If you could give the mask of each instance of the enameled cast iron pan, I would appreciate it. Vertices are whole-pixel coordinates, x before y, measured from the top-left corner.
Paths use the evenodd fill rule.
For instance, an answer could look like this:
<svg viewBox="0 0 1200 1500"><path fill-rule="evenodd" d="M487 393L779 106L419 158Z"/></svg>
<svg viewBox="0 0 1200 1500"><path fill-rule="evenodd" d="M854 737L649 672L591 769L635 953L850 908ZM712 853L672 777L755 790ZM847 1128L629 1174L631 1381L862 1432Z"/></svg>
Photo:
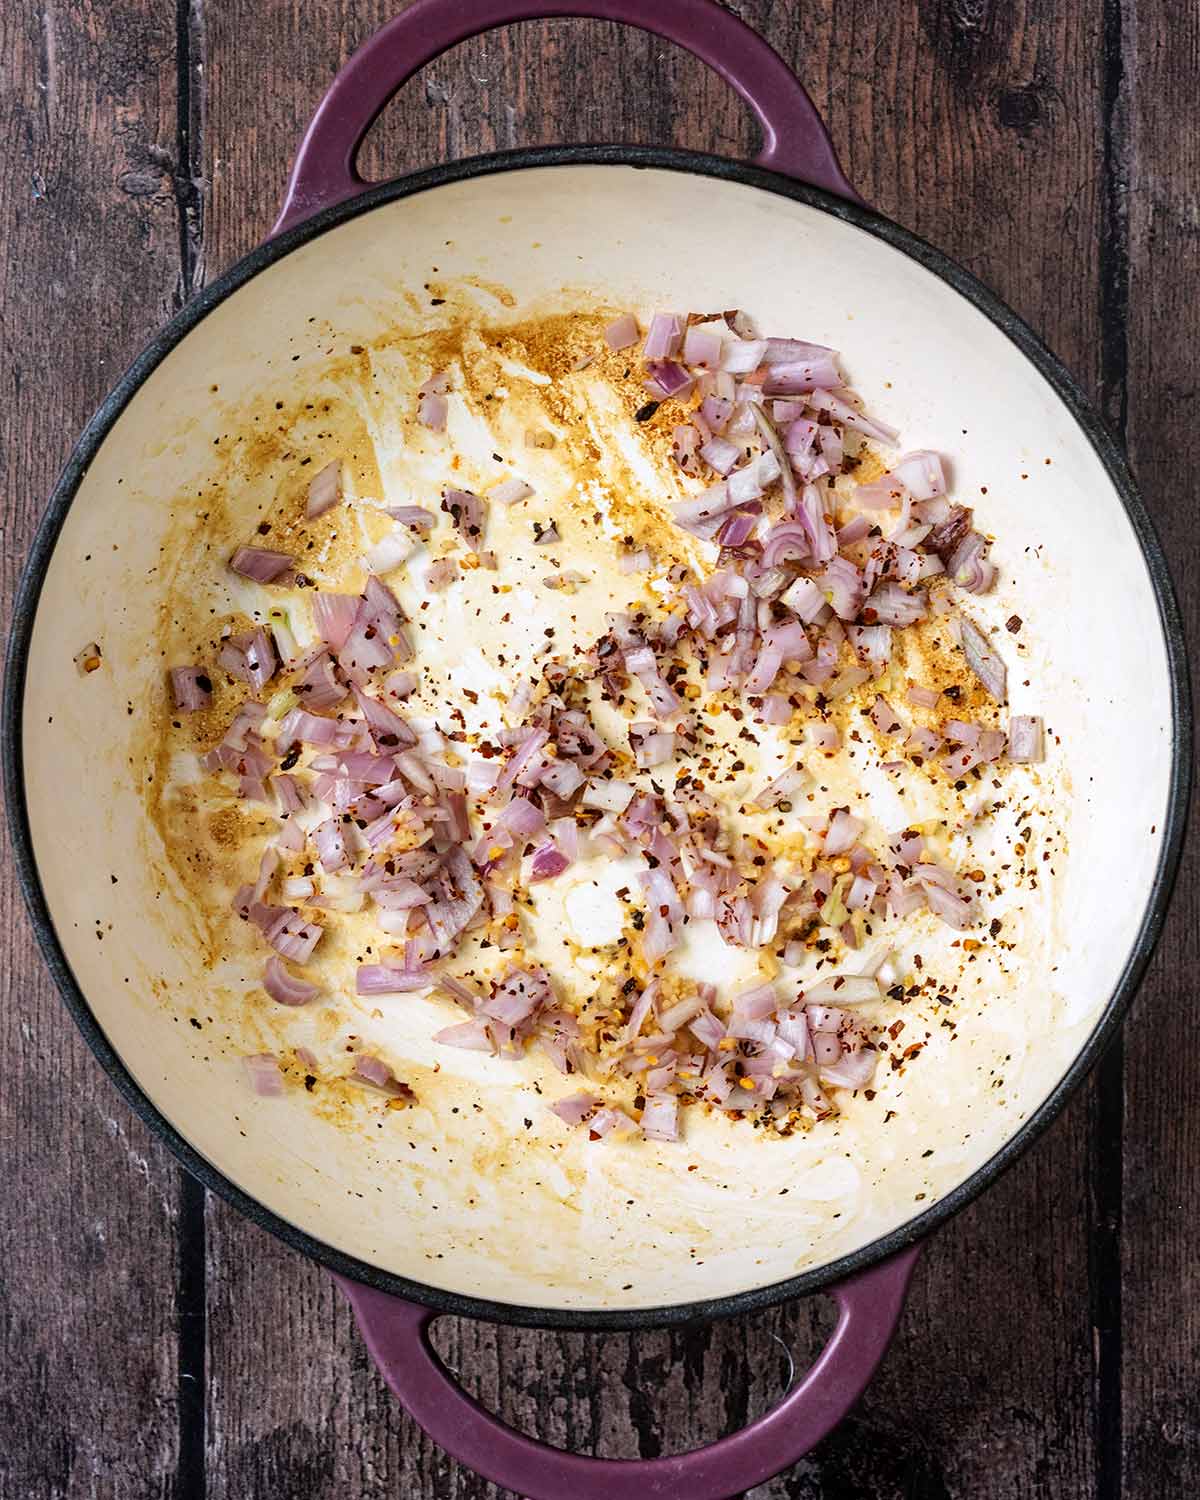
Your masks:
<svg viewBox="0 0 1200 1500"><path fill-rule="evenodd" d="M337 1275L382 1372L408 1410L443 1448L499 1484L539 1500L636 1495L718 1500L749 1488L794 1462L842 1418L865 1387L893 1333L921 1239L990 1183L1054 1118L1119 1024L1160 931L1183 837L1191 728L1181 629L1162 554L1120 454L1072 380L1032 333L971 276L857 199L803 88L761 38L711 0L418 0L353 56L328 91L303 141L274 236L193 301L137 360L86 429L53 495L24 575L10 642L4 704L6 790L16 855L38 938L70 1010L119 1089L201 1182ZM153 649L157 552L166 535L163 498L204 465L221 420L209 391L232 403L316 368L312 320L347 337L386 326L398 279L416 283L434 258L445 273L504 280L519 299L535 299L569 281L605 289L614 305L727 306L729 289L770 286L779 331L822 337L814 322L836 310L856 385L868 395L890 379L887 419L930 438L968 428L981 463L1002 464L1025 433L1054 461L1011 494L997 533L1036 538L1050 562L1030 585L1045 644L1043 678L1073 771L1060 793L1080 804L1064 898L1070 932L1057 981L1074 997L1079 1043L1033 1084L1020 1118L980 1122L975 1154L932 1207L866 1217L829 1262L797 1271L785 1245L762 1245L758 1268L714 1255L711 1270L675 1280L649 1266L644 1283L580 1295L567 1271L577 1247L542 1247L528 1270L489 1274L488 1236L509 1234L521 1211L499 1197L477 1240L434 1263L418 1251L473 1191L464 1170L446 1169L436 1228L402 1191L348 1193L379 1162L301 1118L237 1128L247 1106L240 1073L199 1066L194 1039L159 997L196 991L185 920L132 851L145 814L127 771L140 706L162 693L161 666ZM775 1409L742 1432L692 1454L628 1464L569 1455L514 1434L463 1394L432 1353L427 1328L439 1312L555 1327L624 1329L734 1316L818 1289L837 1297L840 1321L819 1362ZM765 142L753 166L677 150L606 147L531 149L448 164L381 186L357 177L355 155L372 121L405 79L458 41L496 25L550 15L603 17L645 28L684 46L719 72L755 109ZM71 658L103 629L108 689L84 692ZM594 1269L603 1288L606 1251L598 1244Z"/></svg>

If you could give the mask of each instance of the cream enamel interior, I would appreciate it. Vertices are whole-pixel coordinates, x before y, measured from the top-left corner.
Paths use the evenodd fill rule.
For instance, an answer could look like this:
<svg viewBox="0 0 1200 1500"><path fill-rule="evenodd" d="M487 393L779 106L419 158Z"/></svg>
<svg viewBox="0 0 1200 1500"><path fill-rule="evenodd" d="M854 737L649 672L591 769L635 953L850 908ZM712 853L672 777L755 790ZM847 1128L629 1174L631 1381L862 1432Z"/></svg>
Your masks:
<svg viewBox="0 0 1200 1500"><path fill-rule="evenodd" d="M32 833L48 905L76 979L115 1049L158 1109L222 1173L273 1211L323 1242L413 1280L500 1302L577 1309L653 1306L737 1293L828 1262L906 1222L983 1164L1050 1092L1092 1030L1134 943L1160 852L1171 764L1169 680L1154 592L1126 513L1093 449L1053 390L999 330L935 275L855 226L752 187L659 170L593 165L531 168L449 184L382 206L316 238L260 274L210 313L148 378L119 419L84 477L49 568L32 638L25 707L25 766ZM539 1115L529 1080L473 1054L456 1055L445 1092L381 1125L378 1113L336 1125L295 1098L257 1100L247 1089L235 1046L186 1024L210 986L233 982L200 959L194 915L145 850L153 844L141 794L141 716L163 683L154 630L174 495L203 478L230 408L316 379L332 347L379 334L437 266L440 278L502 284L520 309L564 303L564 291L635 309L743 306L765 327L836 346L868 407L902 430L905 447L933 446L951 457L955 494L975 504L1005 581L984 612L992 625L1014 610L1028 621L1028 653L1009 664L1014 709L1045 713L1058 739L1045 776L1069 829L1069 852L1016 984L1001 995L969 1065L954 1055L912 1073L902 1127L885 1134L857 1100L841 1125L776 1142L717 1120L698 1123L678 1148L614 1142L590 1151ZM431 1030L450 1019L422 1000L380 1021L392 1050L432 1064ZM81 682L72 657L89 639L103 642L106 669ZM1016 1055L1002 1088L988 1080L998 1061ZM483 1107L451 1113L468 1095Z"/></svg>

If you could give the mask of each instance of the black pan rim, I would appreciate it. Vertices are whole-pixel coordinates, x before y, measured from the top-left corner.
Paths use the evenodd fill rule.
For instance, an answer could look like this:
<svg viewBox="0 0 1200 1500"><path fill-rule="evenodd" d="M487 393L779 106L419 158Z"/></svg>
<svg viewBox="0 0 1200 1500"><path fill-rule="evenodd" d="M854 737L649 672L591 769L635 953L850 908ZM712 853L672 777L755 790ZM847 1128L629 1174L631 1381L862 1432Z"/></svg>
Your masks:
<svg viewBox="0 0 1200 1500"><path fill-rule="evenodd" d="M532 1327L602 1332L665 1327L736 1317L827 1288L922 1240L976 1198L1048 1128L1119 1029L1161 933L1181 857L1190 797L1192 718L1185 634L1164 553L1119 446L1070 373L1023 321L967 271L905 228L860 205L745 163L678 149L619 146L557 146L496 153L440 165L382 185L329 209L257 247L194 298L146 346L92 417L63 469L37 530L16 596L7 650L2 709L2 755L9 830L23 894L40 948L67 1007L91 1049L132 1108L193 1176L259 1226L333 1272L445 1314ZM211 310L276 261L334 227L377 207L443 185L512 170L581 165L664 169L740 183L807 204L870 233L938 276L999 327L1047 380L1087 437L1120 497L1144 556L1158 606L1172 695L1172 770L1161 852L1135 943L1096 1026L1055 1088L990 1158L955 1188L912 1220L837 1260L779 1282L714 1298L662 1306L602 1310L523 1306L455 1293L401 1277L339 1251L271 1211L225 1176L181 1135L134 1080L94 1015L59 943L38 874L24 792L22 729L25 676L34 619L47 569L67 513L94 456L135 393L170 352Z"/></svg>

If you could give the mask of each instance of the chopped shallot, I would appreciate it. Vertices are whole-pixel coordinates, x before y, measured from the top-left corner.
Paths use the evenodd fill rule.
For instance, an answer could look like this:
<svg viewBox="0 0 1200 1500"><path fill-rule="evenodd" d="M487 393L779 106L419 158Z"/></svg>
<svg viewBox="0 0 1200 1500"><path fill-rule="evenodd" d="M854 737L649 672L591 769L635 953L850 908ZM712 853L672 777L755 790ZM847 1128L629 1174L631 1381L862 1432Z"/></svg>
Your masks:
<svg viewBox="0 0 1200 1500"><path fill-rule="evenodd" d="M338 502L342 495L342 460L333 460L325 465L314 477L309 484L306 501L306 518L313 519L320 516Z"/></svg>
<svg viewBox="0 0 1200 1500"><path fill-rule="evenodd" d="M273 956L267 960L263 984L268 994L279 1003L288 1006L298 1006L306 1004L318 995L320 988L292 975L278 957Z"/></svg>
<svg viewBox="0 0 1200 1500"><path fill-rule="evenodd" d="M636 319L632 314L623 314L617 318L604 329L604 338L609 348L616 351L630 347L636 343L640 335Z"/></svg>
<svg viewBox="0 0 1200 1500"><path fill-rule="evenodd" d="M171 669L170 676L175 708L182 712L191 712L208 707L212 694L212 682L199 667L176 667Z"/></svg>
<svg viewBox="0 0 1200 1500"><path fill-rule="evenodd" d="M294 567L294 560L290 555L252 546L242 546L237 549L229 561L232 570L256 582L267 583L274 581Z"/></svg>
<svg viewBox="0 0 1200 1500"><path fill-rule="evenodd" d="M1035 716L1015 716L1010 717L1008 735L1008 760L1019 763L1041 762L1044 758L1044 731L1042 718Z"/></svg>
<svg viewBox="0 0 1200 1500"><path fill-rule="evenodd" d="M255 1093L264 1097L281 1096L284 1091L283 1079L277 1058L271 1054L257 1054L247 1056L243 1059L248 1079Z"/></svg>
<svg viewBox="0 0 1200 1500"><path fill-rule="evenodd" d="M982 921L983 873L941 862L969 832L1002 760L1036 764L1046 755L1043 720L1012 714L1006 732L980 721L961 692L906 679L916 662L964 662L998 704L1006 699L1005 663L957 602L994 584L989 538L949 495L945 460L929 449L883 459L870 445L894 446L897 434L864 412L832 348L786 337L758 337L743 312L653 316L638 359L603 361L639 391L637 442L671 440L677 552L623 516L617 533L587 532L627 581L596 635L566 644L548 627L536 662L468 701L495 700L490 724L442 706L417 660L420 637L458 609L476 618L478 583L527 615L532 608L504 577L506 527L550 549L528 583L580 598L579 621L591 617L602 562L578 572L583 511L503 512L536 492L511 474L482 495L456 485L490 482L473 455L451 453L421 500L439 495L447 525L423 504L385 507L394 527L368 548L362 594L313 587L297 556L240 546L228 565L250 581L294 588L297 600L225 627L208 660L169 669L176 714L210 708L217 668L242 686L223 738L199 757L206 775L225 776L269 829L257 870L231 903L266 957L261 986L278 1005L305 1006L323 990L289 966L309 964L330 925L357 911L377 936L361 945L354 987L363 998L428 992L458 1015L432 1030L434 1043L480 1053L490 1068L536 1054L561 1074L596 1080L550 1108L588 1141L638 1129L646 1141L678 1140L689 1099L789 1131L837 1113L840 1090L868 1090L885 1049L903 1067L909 1040L881 1041L907 961L885 924L907 918L964 932ZM617 898L626 917L583 1009L533 962L528 921L559 886L599 886L588 864L620 860ZM880 836L865 795L838 807L835 757L892 771L889 798L929 778L972 800L965 816ZM706 925L718 942L758 955L760 980L733 992L684 977L675 952ZM306 517L318 518L341 500L348 458L322 466L307 486ZM447 430L449 375L435 370L417 392L417 422L433 433ZM410 1098L386 1062L354 1041L353 1083ZM402 604L380 576L412 560L402 585L433 595L466 578L460 594ZM281 1093L285 1083L276 1057L245 1059L258 1093ZM623 312L602 331L608 351L630 350L640 339L636 317ZM954 636L961 658L935 639L913 656L912 627ZM718 714L736 723L736 761L726 770ZM554 432L526 431L527 448L553 450ZM448 447L414 436L423 462ZM674 417L647 422L666 400L679 402Z"/></svg>

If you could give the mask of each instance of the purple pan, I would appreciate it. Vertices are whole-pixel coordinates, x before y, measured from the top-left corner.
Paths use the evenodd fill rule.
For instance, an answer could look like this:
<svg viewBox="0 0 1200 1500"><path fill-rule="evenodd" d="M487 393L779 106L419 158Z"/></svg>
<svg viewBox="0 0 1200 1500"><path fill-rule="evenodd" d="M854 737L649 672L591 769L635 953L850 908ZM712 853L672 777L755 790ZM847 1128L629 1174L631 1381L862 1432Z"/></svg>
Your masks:
<svg viewBox="0 0 1200 1500"><path fill-rule="evenodd" d="M131 1103L200 1179L273 1233L330 1268L352 1305L370 1353L403 1406L439 1446L490 1480L532 1500L601 1500L621 1496L679 1500L728 1500L795 1463L841 1421L860 1396L888 1350L923 1237L985 1187L1053 1118L1118 1026L1161 928L1182 838L1191 734L1181 632L1162 555L1120 455L1073 382L1024 325L967 274L862 203L842 173L825 129L802 86L765 40L712 0L417 0L350 58L322 101L303 139L272 238L189 305L132 368L87 429L55 492L27 568L11 637L4 703L6 787L17 859L38 936L65 998L92 1047ZM323 236L386 206L531 169L615 166L656 169L742 192L846 226L934 284L948 307L964 309L1002 337L1017 379L1043 381L1068 446L1096 469L1086 503L1108 506L1127 548L1121 576L1144 578L1140 670L1130 672L1129 723L1156 716L1163 726L1160 759L1139 769L1156 832L1130 882L1132 913L1128 931L1107 931L1090 1024L1023 1119L931 1206L828 1263L767 1285L661 1306L513 1302L478 1284L459 1290L426 1283L327 1242L317 1220L281 1210L260 1178L234 1167L205 1133L209 1123L174 1106L168 1080L137 1054L141 1039L122 1031L128 989L109 997L93 953L72 937L71 906L80 877L53 867L55 785L83 783L86 768L43 788L40 768L74 752L51 740L39 693L55 690L49 635L92 585L71 572L75 531L102 502L91 494L124 430L122 420L237 298L292 258L315 253ZM429 1325L441 1313L547 1327L622 1330L728 1318L818 1290L834 1297L839 1313L836 1329L816 1363L773 1410L740 1431L692 1453L646 1461L611 1461L569 1454L515 1433L462 1391L430 1346ZM406 80L456 43L496 26L549 16L601 18L648 30L689 50L721 75L756 112L764 143L754 163L734 163L683 151L609 146L540 148L436 167L391 184L370 185L357 174L356 157L372 122ZM77 822L74 833L82 849L94 834ZM96 747L107 731L97 718Z"/></svg>

